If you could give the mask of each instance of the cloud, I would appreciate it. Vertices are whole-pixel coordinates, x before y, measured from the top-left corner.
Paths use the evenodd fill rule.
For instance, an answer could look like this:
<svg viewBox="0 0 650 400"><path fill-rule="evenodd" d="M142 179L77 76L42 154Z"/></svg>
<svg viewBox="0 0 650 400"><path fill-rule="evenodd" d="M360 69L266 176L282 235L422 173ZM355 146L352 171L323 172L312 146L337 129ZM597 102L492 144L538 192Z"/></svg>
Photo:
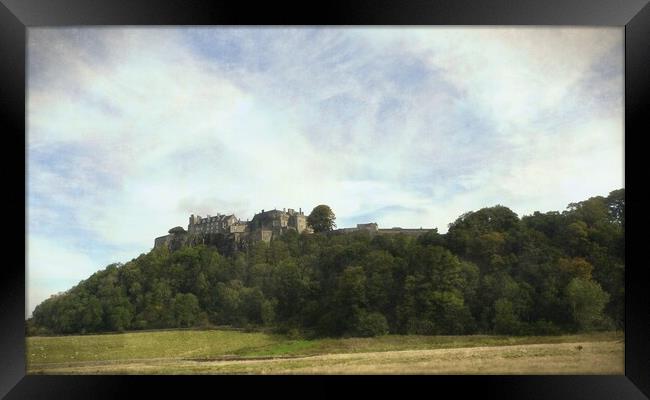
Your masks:
<svg viewBox="0 0 650 400"><path fill-rule="evenodd" d="M332 206L342 227L375 220L381 226L438 227L441 232L463 212L497 204L507 205L520 215L538 210L561 209L568 203L623 187L622 29L612 28L435 28L30 28L28 34L28 199L29 245L62 255L47 265L33 257L27 268L38 272L27 283L34 294L63 290L110 262L126 261L152 248L153 240L174 226L186 224L188 213L233 213L245 220L263 208L301 207L308 212L319 203ZM69 275L69 279L47 288L37 280Z"/></svg>

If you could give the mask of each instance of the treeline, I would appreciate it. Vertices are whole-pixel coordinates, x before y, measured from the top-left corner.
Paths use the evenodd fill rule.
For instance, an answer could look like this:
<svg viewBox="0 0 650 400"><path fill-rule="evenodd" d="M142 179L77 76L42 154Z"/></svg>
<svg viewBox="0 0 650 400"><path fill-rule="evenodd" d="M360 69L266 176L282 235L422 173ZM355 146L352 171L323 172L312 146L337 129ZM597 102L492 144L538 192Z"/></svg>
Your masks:
<svg viewBox="0 0 650 400"><path fill-rule="evenodd" d="M612 192L606 197L594 197L580 203L570 204L564 212L537 213L520 218L507 207L496 206L464 214L449 226L447 235L432 232L416 237L401 235L371 235L366 232L313 234L289 233L270 243L258 242L245 251L224 255L214 247L200 246L188 247L172 252L158 248L123 265L113 264L64 293L50 298L37 306L28 322L28 334L59 333L77 333L218 325L273 328L280 331L320 336L370 336L388 333L411 334L556 334L568 332L624 328L624 188Z"/></svg>

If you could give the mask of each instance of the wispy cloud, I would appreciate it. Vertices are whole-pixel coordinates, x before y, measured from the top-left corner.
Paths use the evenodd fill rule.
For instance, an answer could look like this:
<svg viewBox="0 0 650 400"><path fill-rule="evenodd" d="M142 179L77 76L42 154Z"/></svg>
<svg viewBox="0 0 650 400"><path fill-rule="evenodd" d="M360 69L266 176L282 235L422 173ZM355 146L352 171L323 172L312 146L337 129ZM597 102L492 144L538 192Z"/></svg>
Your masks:
<svg viewBox="0 0 650 400"><path fill-rule="evenodd" d="M437 227L442 231L462 212L500 203L520 214L563 208L568 203L623 187L623 30L618 28L508 28L181 28L80 28L30 28L28 36L28 243L32 257L28 258L30 306L111 262L126 261L151 248L154 238L173 226L186 224L188 213L233 212L246 219L262 208L300 207L308 211L318 204L329 204L337 214L339 227L375 220L380 226ZM69 275L70 280L47 279ZM53 259L38 255L59 254Z"/></svg>

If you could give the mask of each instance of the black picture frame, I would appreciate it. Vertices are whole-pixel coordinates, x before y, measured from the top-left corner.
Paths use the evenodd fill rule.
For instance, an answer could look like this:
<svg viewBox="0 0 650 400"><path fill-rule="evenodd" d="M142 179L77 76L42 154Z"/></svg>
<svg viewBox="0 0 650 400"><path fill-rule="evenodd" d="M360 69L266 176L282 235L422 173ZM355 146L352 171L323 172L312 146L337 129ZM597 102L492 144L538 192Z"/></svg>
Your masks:
<svg viewBox="0 0 650 400"><path fill-rule="evenodd" d="M462 0L396 2L386 0L309 3L293 4L163 0L94 1L72 0L0 0L0 112L2 123L4 155L1 159L3 175L12 179L3 194L7 227L3 236L5 255L12 254L16 257L0 266L0 395L11 399L34 398L108 398L129 396L138 387L166 394L201 387L210 389L214 395L225 394L225 386L246 395L253 387L267 392L276 390L283 395L339 395L341 391L336 383L349 383L379 393L393 392L401 396L417 389L429 396L452 392L455 398L469 393L498 398L643 399L650 395L650 303L643 276L644 263L632 262L639 251L632 232L645 224L640 204L642 186L633 184L630 193L629 182L635 171L645 171L626 150L640 147L640 141L649 131L650 100L648 81L650 74L650 7L647 0L516 0ZM634 216L626 231L626 259L625 376L456 376L394 377L273 377L167 377L163 379L147 376L25 376L25 338L24 334L26 241L23 235L26 223L25 196L26 157L25 152L25 41L27 28L41 26L116 25L242 25L248 25L530 25L551 25L614 26L625 27L625 159L627 206ZM306 384L297 390L295 382Z"/></svg>

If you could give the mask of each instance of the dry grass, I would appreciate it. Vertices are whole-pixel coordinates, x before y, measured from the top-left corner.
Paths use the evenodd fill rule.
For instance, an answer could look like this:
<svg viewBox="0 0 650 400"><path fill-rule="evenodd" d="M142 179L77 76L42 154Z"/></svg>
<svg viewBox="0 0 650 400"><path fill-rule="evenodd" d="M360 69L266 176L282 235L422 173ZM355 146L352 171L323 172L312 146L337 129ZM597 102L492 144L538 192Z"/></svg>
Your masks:
<svg viewBox="0 0 650 400"><path fill-rule="evenodd" d="M281 339L276 336L260 333L251 333L221 330L202 331L198 330L179 330L174 331L136 332L120 334L89 335L42 337L28 337L26 343L28 364L42 364L89 361L126 360L160 358L166 359L176 358L209 357L227 355L236 355L249 348L259 348L275 344Z"/></svg>
<svg viewBox="0 0 650 400"><path fill-rule="evenodd" d="M47 363L28 358L28 373L65 374L624 374L624 346L621 333L569 336L543 337L536 343L530 338L515 338L484 336L437 337L396 336L371 339L328 339L312 341L291 341L276 335L218 331L198 332L165 332L56 338L28 338L28 349L33 349L46 339L51 341L49 349L57 351L50 353ZM114 344L108 353L99 353L103 358L88 358L88 348L99 350L107 341ZM133 349L137 342L166 342L168 346L155 351L151 343L143 349ZM66 359L65 355L71 353L74 347L78 354L86 354L86 360ZM109 336L124 336L124 347L115 346L116 339ZM524 343L509 344L513 339ZM406 345L412 349L406 350L400 345Z"/></svg>

